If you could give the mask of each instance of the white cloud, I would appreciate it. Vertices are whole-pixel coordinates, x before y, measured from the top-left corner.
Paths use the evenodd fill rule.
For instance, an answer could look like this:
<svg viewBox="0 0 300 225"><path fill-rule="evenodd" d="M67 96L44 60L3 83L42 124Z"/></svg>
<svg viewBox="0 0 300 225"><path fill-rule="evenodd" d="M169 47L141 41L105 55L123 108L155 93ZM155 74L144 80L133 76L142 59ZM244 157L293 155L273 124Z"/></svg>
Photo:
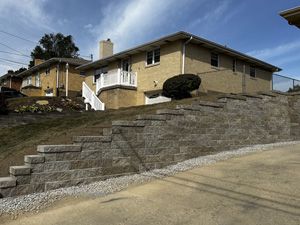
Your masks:
<svg viewBox="0 0 300 225"><path fill-rule="evenodd" d="M69 23L69 20L65 18L63 19L58 19L57 22L59 26L64 26Z"/></svg>
<svg viewBox="0 0 300 225"><path fill-rule="evenodd" d="M156 0L131 0L125 4L121 5L120 1L114 4L108 5L102 12L102 18L101 23L90 30L95 37L95 41L91 47L90 45L90 51L96 53L96 59L98 56L97 52L98 47L97 44L99 40L110 38L115 44L115 50L119 51L132 46L136 41L147 37L147 34L150 34L158 30L162 23L166 21L170 15L169 9L170 10L173 4L180 9L180 5L185 4L184 2L169 0L158 1Z"/></svg>
<svg viewBox="0 0 300 225"><path fill-rule="evenodd" d="M295 52L299 52L300 46L300 41L295 41L293 42L292 42L284 44L270 48L266 48L264 49L251 51L247 53L249 55L266 60L271 59L282 56L283 57L284 55L284 57L288 56L288 53Z"/></svg>
<svg viewBox="0 0 300 225"><path fill-rule="evenodd" d="M93 28L93 25L91 24L88 24L84 25L85 30L86 29L90 29Z"/></svg>
<svg viewBox="0 0 300 225"><path fill-rule="evenodd" d="M208 28L208 27L212 27L211 25L221 20L224 22L224 21L228 21L229 19L233 14L228 14L228 11L231 1L222 1L216 8L212 8L215 6L215 3L211 5L212 10L208 10L206 14L190 23L188 27L190 28L188 29L193 29L200 26Z"/></svg>
<svg viewBox="0 0 300 225"><path fill-rule="evenodd" d="M21 0L16 1L10 0L1 0L0 3L0 18L9 18L10 20L17 21L27 26L34 27L40 27L51 30L53 29L50 27L51 17L46 14L48 13L45 13L44 6L47 1L47 0Z"/></svg>
<svg viewBox="0 0 300 225"><path fill-rule="evenodd" d="M46 9L46 5L49 0L20 0L16 1L10 0L0 0L0 26L3 31L17 35L35 42L41 34L48 32L53 32L54 30L52 27L53 21L52 17L47 13ZM25 41L20 39L16 38L4 33L0 33L1 42L22 53L28 55L35 45L34 43ZM0 70L0 74L5 74L8 69L17 69L25 65L8 62L1 61ZM1 53L0 57L17 62L25 63L25 64L29 63L30 58L26 58L19 56L8 54ZM17 52L2 45L1 50L15 53Z"/></svg>

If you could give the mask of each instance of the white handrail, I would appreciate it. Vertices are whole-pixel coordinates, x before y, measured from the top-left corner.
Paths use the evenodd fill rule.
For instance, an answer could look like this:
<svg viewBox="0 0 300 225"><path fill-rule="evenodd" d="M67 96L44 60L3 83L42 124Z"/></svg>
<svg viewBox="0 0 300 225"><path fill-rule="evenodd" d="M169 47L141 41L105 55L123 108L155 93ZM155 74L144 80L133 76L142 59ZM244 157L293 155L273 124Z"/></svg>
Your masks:
<svg viewBox="0 0 300 225"><path fill-rule="evenodd" d="M105 105L89 87L84 81L82 84L82 97L85 98L85 103L89 103L91 105L92 109L97 110L103 110L105 109Z"/></svg>

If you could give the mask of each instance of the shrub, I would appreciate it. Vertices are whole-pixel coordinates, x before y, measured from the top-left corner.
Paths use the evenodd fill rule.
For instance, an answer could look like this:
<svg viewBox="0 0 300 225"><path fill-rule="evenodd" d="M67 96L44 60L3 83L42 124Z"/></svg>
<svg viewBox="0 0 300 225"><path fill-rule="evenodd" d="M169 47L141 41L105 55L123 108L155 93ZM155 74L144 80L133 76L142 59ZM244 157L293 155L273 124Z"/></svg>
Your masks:
<svg viewBox="0 0 300 225"><path fill-rule="evenodd" d="M191 97L190 91L191 92L194 90L198 89L201 83L201 80L199 76L192 74L182 74L170 78L164 82L163 87L163 91L162 95L173 99L181 99Z"/></svg>

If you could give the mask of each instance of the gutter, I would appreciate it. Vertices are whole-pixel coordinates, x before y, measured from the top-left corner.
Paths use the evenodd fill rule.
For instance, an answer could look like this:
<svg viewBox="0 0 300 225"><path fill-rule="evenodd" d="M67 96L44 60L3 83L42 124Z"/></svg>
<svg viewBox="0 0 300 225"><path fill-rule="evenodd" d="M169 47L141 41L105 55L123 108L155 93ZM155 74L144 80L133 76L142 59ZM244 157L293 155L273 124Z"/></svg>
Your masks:
<svg viewBox="0 0 300 225"><path fill-rule="evenodd" d="M187 44L192 41L193 37L191 35L188 41L187 39L187 41L183 43L182 58L182 69L181 73L184 74L185 72L185 61L186 47Z"/></svg>

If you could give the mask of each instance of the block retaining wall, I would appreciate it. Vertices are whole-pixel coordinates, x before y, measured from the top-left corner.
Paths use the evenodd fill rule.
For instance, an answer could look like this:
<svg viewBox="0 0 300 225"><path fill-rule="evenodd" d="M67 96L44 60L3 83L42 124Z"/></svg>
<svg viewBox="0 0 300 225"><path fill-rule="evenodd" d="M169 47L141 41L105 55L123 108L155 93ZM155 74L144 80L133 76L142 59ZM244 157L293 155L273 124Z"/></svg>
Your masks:
<svg viewBox="0 0 300 225"><path fill-rule="evenodd" d="M59 188L89 183L113 177L137 173L147 170L164 167L191 158L215 153L226 150L235 149L256 144L264 144L298 139L300 130L299 121L300 99L298 95L293 96L276 93L262 93L255 95L225 95L216 102L209 102L197 101L189 105L178 105L176 109L167 109L157 110L156 114L150 115L138 115L134 121L112 121L112 128L104 128L102 136L79 136L73 138L74 144L70 145L40 145L37 149L38 154L25 156L25 165L10 167L10 177L0 178L0 196L5 197L21 195L37 192L41 192Z"/></svg>

